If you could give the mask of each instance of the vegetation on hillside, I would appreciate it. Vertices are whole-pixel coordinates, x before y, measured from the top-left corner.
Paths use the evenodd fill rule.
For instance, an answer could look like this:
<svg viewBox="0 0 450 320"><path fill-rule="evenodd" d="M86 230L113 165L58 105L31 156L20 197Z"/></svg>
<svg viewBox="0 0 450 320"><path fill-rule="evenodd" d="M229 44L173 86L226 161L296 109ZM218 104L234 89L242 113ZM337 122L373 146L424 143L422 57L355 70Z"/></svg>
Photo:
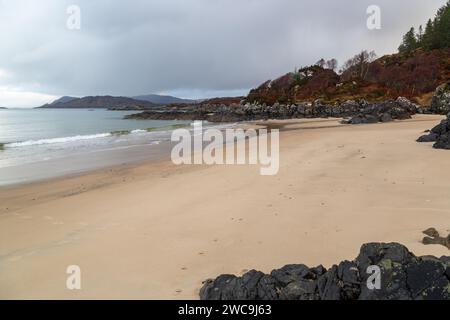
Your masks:
<svg viewBox="0 0 450 320"><path fill-rule="evenodd" d="M435 89L439 85L450 80L450 1L438 11L435 18L427 23L425 30L420 26L418 34L413 27L405 36L397 54L389 55L376 59L375 52L362 51L344 63L340 70L336 72L338 62L334 59L328 60L322 59L312 66L301 68L272 81L267 81L257 88L250 91L245 101L270 104L279 103L293 103L319 99L327 103L341 102L351 99L364 99L373 102L404 96L422 105L428 104Z"/></svg>

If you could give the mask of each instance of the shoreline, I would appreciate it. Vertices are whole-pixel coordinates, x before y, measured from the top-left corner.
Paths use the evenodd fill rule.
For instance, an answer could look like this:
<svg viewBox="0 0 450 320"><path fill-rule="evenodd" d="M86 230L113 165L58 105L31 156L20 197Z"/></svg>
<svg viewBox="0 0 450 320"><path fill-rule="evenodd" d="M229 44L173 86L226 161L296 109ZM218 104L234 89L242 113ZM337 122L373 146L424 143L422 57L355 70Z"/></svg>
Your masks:
<svg viewBox="0 0 450 320"><path fill-rule="evenodd" d="M6 184L0 184L0 192L7 190L28 187L32 188L40 184L54 183L63 180L81 178L84 176L93 175L101 175L109 172L116 171L128 170L148 165L166 163L170 163L169 156L170 142L165 142L160 145L166 146L165 151L159 153L150 159L143 159L126 162L119 164L108 165L97 168L86 169L75 172L69 173L28 181L24 181ZM244 129L244 130L265 128L269 131L273 129L277 129L281 132L286 131L297 130L299 129L294 126L299 123L305 124L324 123L331 122L335 123L337 121L342 119L338 118L329 118L325 119L321 118L313 118L309 119L270 120L264 121L261 120L247 121L235 124L234 127ZM307 128L303 126L302 129L313 129L334 128L343 126L345 125L337 123L332 126L323 126ZM227 144L224 141L224 146ZM140 146L132 146L135 147L142 147ZM295 127L290 127L292 125Z"/></svg>
<svg viewBox="0 0 450 320"><path fill-rule="evenodd" d="M41 140L32 141L36 145L7 148L13 144L21 144L25 142L4 144L4 158L0 157L0 177L0 188L9 186L20 185L52 179L87 173L122 165L137 165L148 162L169 159L170 151L175 143L170 141L171 131L180 128L192 129L191 125L184 123L158 127L153 130L145 129L127 130L87 135L88 139L78 139L75 145L65 145L61 140L68 140L72 137L43 139L44 142L51 141L47 143L40 144ZM233 123L207 124L207 126L223 129L237 125ZM35 158L30 160L21 154L30 155ZM85 140L93 145L83 144ZM74 136L77 138L82 136Z"/></svg>
<svg viewBox="0 0 450 320"><path fill-rule="evenodd" d="M335 261L354 258L363 242L401 242L417 255L449 255L448 249L438 246L425 246L420 243L423 230L433 227L448 235L450 203L444 188L450 176L443 168L450 158L449 152L431 149L431 145L415 143L415 139L425 130L438 123L442 117L419 115L410 120L380 124L354 126L337 124L337 119L320 119L271 121L270 125L280 128L280 173L275 177L261 177L257 166L207 166L203 165L175 166L169 160L121 166L78 175L24 185L0 188L0 298L9 299L57 298L62 299L198 299L198 293L203 281L223 273L240 274L252 268L267 272L286 264L301 263L330 267ZM80 265L83 276L81 291L76 292L65 289L66 267L75 264Z"/></svg>

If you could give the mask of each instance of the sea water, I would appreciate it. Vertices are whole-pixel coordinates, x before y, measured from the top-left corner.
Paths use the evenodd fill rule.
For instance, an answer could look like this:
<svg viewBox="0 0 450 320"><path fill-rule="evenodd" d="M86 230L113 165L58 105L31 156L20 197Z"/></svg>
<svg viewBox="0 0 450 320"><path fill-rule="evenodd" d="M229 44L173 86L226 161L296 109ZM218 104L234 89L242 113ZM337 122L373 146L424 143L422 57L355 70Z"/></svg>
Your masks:
<svg viewBox="0 0 450 320"><path fill-rule="evenodd" d="M129 111L110 111L103 109L96 109L92 110L82 109L1 109L0 114L0 185L5 185L33 181L115 165L160 158L170 153L167 151L170 140L171 131L179 127L190 127L190 121L134 120L124 120L124 116L133 113Z"/></svg>

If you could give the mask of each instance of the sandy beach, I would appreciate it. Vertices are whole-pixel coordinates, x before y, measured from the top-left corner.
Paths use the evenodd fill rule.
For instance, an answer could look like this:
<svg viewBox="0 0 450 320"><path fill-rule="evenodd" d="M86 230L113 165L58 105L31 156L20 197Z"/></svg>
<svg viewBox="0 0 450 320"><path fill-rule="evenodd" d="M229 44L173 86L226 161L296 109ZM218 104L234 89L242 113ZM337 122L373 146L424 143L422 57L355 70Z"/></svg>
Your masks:
<svg viewBox="0 0 450 320"><path fill-rule="evenodd" d="M450 233L450 201L448 185L450 173L446 168L450 160L450 152L432 149L431 144L414 142L423 132L437 124L442 116L418 115L411 120L381 124L354 126L340 125L337 119L321 119L273 121L283 129L280 136L280 170L277 176L260 176L258 166L175 166L169 160L147 163L136 166L120 166L87 174L24 185L0 188L0 299L196 299L203 280L225 273L240 274L250 269L269 272L286 264L301 263L311 266L322 264L327 267L341 260L354 258L364 242L401 242L417 255L450 255L449 249L441 246L424 246L421 242L423 230L433 226L444 235ZM80 265L82 272L82 289L70 291L66 287L66 268L70 265Z"/></svg>

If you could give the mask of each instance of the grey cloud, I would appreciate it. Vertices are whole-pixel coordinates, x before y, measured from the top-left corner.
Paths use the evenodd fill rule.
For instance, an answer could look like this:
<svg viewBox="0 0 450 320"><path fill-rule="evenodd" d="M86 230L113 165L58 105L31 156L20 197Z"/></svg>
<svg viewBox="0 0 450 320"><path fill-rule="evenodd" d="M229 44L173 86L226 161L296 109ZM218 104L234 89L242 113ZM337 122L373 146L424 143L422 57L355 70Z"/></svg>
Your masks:
<svg viewBox="0 0 450 320"><path fill-rule="evenodd" d="M363 48L376 50L380 54L390 53L396 50L402 35L412 25L424 24L446 0L327 0L302 1L298 0L164 0L143 1L73 0L69 1L51 0L1 0L0 5L0 27L1 33L0 68L12 76L0 80L0 85L19 86L27 90L56 95L81 95L100 94L131 95L154 92L181 93L186 96L223 94L242 92L263 82L301 66L313 63L320 58L336 58L341 62ZM373 3L382 8L382 30L370 32L366 27L366 8ZM76 32L66 29L66 9L71 3L81 7L82 28Z"/></svg>

